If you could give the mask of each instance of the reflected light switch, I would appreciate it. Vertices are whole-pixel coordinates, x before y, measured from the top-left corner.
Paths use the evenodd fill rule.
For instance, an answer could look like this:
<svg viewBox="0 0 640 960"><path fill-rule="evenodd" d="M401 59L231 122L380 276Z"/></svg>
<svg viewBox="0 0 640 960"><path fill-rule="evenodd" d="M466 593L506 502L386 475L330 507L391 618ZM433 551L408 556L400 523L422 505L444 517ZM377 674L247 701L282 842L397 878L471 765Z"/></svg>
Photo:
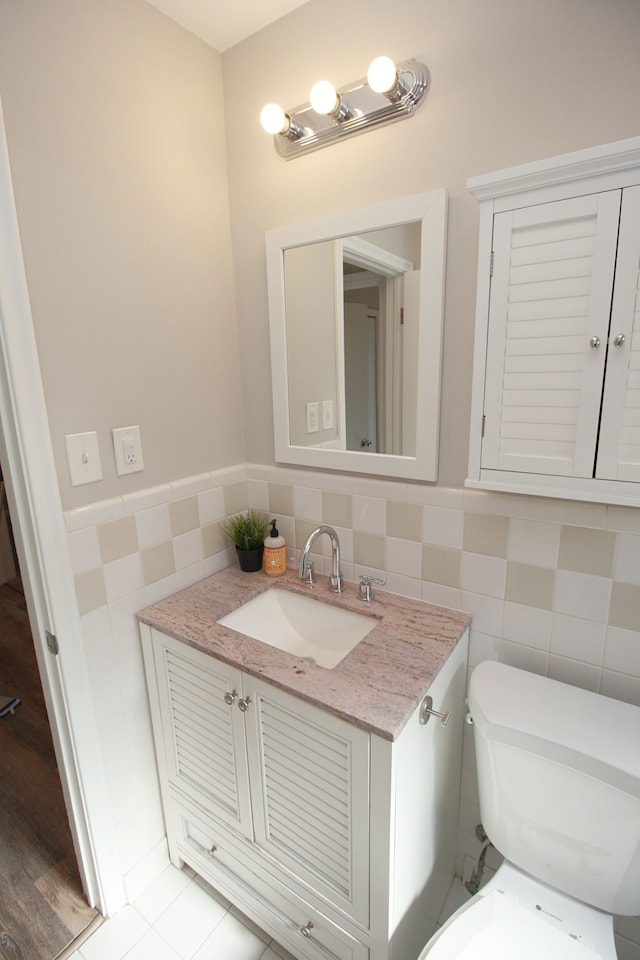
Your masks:
<svg viewBox="0 0 640 960"><path fill-rule="evenodd" d="M319 428L319 404L316 400L315 402L307 402L305 406L306 408L306 431L308 434L318 432Z"/></svg>
<svg viewBox="0 0 640 960"><path fill-rule="evenodd" d="M322 400L322 426L323 430L333 429L334 425L334 405L333 400Z"/></svg>

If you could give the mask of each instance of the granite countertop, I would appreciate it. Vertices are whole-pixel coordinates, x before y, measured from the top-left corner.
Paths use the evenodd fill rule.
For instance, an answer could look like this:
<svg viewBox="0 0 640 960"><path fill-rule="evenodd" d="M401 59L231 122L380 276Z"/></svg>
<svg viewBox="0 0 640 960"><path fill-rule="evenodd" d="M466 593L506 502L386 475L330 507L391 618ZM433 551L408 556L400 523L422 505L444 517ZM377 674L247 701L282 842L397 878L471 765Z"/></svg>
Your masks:
<svg viewBox="0 0 640 960"><path fill-rule="evenodd" d="M388 740L396 739L469 624L470 615L376 589L374 602L366 603L357 599L357 584L349 583L340 595L329 592L327 577L319 575L313 587L300 581L296 570L288 569L285 575L274 579L261 572L247 574L232 566L138 613L140 621L247 673L271 683ZM242 604L272 587L312 595L318 600L374 617L379 623L335 668L327 669L222 626L216 622Z"/></svg>

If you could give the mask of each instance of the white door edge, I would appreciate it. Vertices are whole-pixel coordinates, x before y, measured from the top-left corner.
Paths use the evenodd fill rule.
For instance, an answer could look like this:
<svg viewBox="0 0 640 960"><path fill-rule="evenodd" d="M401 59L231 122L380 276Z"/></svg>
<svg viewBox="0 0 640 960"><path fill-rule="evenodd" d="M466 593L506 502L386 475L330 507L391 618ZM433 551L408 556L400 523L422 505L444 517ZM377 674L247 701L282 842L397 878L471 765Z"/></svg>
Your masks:
<svg viewBox="0 0 640 960"><path fill-rule="evenodd" d="M126 901L111 810L108 798L62 510L59 495L17 219L2 108L0 100L0 452L35 647L72 834L87 898L106 916L118 910ZM46 630L57 637L60 652L56 657L47 650Z"/></svg>

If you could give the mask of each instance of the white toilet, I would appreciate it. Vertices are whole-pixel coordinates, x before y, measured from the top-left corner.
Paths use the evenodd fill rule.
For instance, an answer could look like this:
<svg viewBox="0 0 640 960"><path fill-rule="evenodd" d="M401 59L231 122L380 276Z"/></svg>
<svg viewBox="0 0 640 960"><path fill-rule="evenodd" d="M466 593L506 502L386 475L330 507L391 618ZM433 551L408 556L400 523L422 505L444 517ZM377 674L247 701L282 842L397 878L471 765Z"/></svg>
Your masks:
<svg viewBox="0 0 640 960"><path fill-rule="evenodd" d="M495 662L482 662L472 673L469 690L469 712L473 719L482 824L489 838L505 860L492 879L435 934L423 951L419 960L598 960L616 960L612 913L630 916L640 914L640 708Z"/></svg>

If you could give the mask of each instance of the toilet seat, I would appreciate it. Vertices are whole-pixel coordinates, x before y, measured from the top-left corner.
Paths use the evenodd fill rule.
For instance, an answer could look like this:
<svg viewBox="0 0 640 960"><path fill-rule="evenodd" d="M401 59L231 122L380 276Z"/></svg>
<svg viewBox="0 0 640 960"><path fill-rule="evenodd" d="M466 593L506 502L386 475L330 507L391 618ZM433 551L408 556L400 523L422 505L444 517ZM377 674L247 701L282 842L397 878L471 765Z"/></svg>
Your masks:
<svg viewBox="0 0 640 960"><path fill-rule="evenodd" d="M612 917L566 896L524 874L506 861L487 886L456 912L427 945L418 960L541 960L616 960Z"/></svg>

